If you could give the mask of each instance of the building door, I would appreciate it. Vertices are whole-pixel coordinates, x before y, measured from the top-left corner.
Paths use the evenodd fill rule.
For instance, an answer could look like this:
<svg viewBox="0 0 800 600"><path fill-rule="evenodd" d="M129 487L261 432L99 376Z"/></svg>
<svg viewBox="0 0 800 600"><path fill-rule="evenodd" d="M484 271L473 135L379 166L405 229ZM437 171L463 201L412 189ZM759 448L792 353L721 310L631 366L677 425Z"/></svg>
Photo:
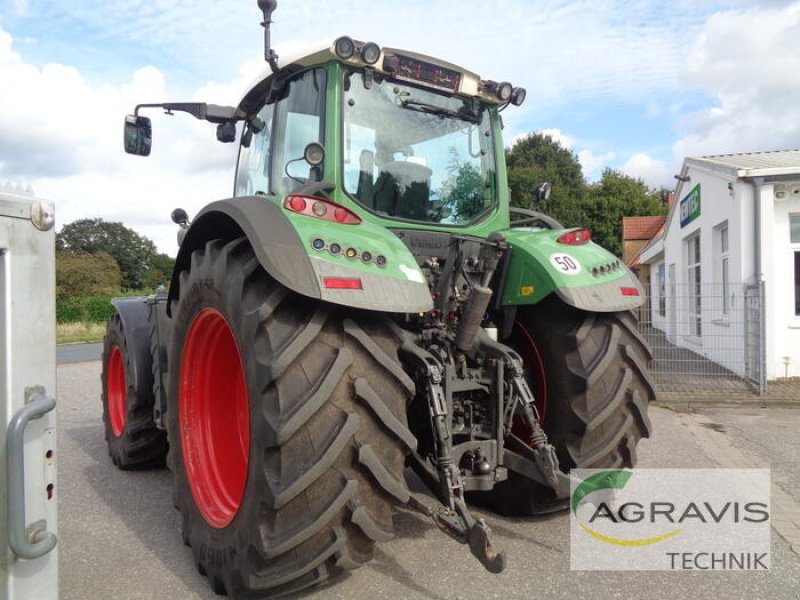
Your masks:
<svg viewBox="0 0 800 600"><path fill-rule="evenodd" d="M762 367L764 361L762 360L765 350L763 335L763 284L745 286L745 313L744 317L745 341L745 374L747 378L761 386L765 385L765 379Z"/></svg>

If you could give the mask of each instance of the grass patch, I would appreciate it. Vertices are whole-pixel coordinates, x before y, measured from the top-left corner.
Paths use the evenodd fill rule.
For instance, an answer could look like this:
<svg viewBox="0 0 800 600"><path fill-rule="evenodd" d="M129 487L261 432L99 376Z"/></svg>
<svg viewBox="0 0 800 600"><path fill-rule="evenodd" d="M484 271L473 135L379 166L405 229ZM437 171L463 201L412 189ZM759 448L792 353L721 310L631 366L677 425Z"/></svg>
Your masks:
<svg viewBox="0 0 800 600"><path fill-rule="evenodd" d="M658 407L664 409L669 410L675 412L676 410L674 406L672 404L668 403L662 403L664 402L656 404Z"/></svg>
<svg viewBox="0 0 800 600"><path fill-rule="evenodd" d="M105 323L77 322L71 322L69 323L57 323L56 330L56 338L57 344L84 343L92 343L102 341L105 331Z"/></svg>

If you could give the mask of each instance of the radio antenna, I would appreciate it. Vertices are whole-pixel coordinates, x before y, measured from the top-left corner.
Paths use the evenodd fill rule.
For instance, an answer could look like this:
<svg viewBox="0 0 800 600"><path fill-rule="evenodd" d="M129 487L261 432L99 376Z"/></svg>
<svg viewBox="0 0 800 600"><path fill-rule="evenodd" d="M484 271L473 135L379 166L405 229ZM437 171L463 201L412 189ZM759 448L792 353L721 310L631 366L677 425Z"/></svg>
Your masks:
<svg viewBox="0 0 800 600"><path fill-rule="evenodd" d="M270 42L270 24L273 22L271 17L277 6L277 0L258 0L258 6L263 14L263 20L261 24L264 28L264 51L265 59L269 64L273 73L277 72L279 68L277 62L278 56L271 47Z"/></svg>

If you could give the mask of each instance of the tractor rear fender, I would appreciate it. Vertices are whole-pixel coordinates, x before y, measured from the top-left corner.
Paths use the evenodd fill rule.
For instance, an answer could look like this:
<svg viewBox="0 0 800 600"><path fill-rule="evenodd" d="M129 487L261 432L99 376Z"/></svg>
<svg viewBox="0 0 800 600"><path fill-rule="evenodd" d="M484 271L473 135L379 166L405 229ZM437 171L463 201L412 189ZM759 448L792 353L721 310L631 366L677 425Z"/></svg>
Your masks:
<svg viewBox="0 0 800 600"><path fill-rule="evenodd" d="M539 230L519 228L502 232L511 248L511 255L505 269L499 301L500 306L536 304L553 293L557 294L565 303L578 309L595 312L613 312L632 309L642 305L642 289L638 280L622 261L603 248L590 241L582 244L566 244L558 242L558 238L570 230Z"/></svg>
<svg viewBox="0 0 800 600"><path fill-rule="evenodd" d="M178 296L181 271L189 269L192 252L204 248L207 242L215 239L232 240L242 236L247 237L261 266L277 281L298 294L332 303L371 310L402 313L426 311L432 309L432 300L424 277L411 253L395 234L383 227L372 223L342 224L291 212L273 198L249 196L222 200L210 204L200 211L187 231L178 253L169 291L169 303ZM315 249L314 240L321 240L324 245Z"/></svg>

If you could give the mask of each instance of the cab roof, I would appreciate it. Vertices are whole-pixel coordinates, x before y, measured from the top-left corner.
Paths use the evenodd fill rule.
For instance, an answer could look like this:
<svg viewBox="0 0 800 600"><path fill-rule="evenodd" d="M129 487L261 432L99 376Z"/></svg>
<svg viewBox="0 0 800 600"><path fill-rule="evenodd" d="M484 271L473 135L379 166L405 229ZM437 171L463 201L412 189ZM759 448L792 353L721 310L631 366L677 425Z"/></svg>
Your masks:
<svg viewBox="0 0 800 600"><path fill-rule="evenodd" d="M275 73L267 66L238 104L238 114L252 115L259 109L267 92L272 88L273 82L306 68L334 61L357 68L369 68L392 79L394 74L385 68L387 58L398 56L405 57L438 67L458 72L461 76L458 88L456 92L459 96L477 98L486 103L497 105L503 104L494 93L490 92L479 75L462 67L437 58L411 51L386 47L382 48L378 60L372 65L364 64L357 51L348 59L341 59L335 52L335 40L327 40L296 48L278 59L279 70ZM364 42L355 41L360 47ZM424 86L424 82L419 83Z"/></svg>

